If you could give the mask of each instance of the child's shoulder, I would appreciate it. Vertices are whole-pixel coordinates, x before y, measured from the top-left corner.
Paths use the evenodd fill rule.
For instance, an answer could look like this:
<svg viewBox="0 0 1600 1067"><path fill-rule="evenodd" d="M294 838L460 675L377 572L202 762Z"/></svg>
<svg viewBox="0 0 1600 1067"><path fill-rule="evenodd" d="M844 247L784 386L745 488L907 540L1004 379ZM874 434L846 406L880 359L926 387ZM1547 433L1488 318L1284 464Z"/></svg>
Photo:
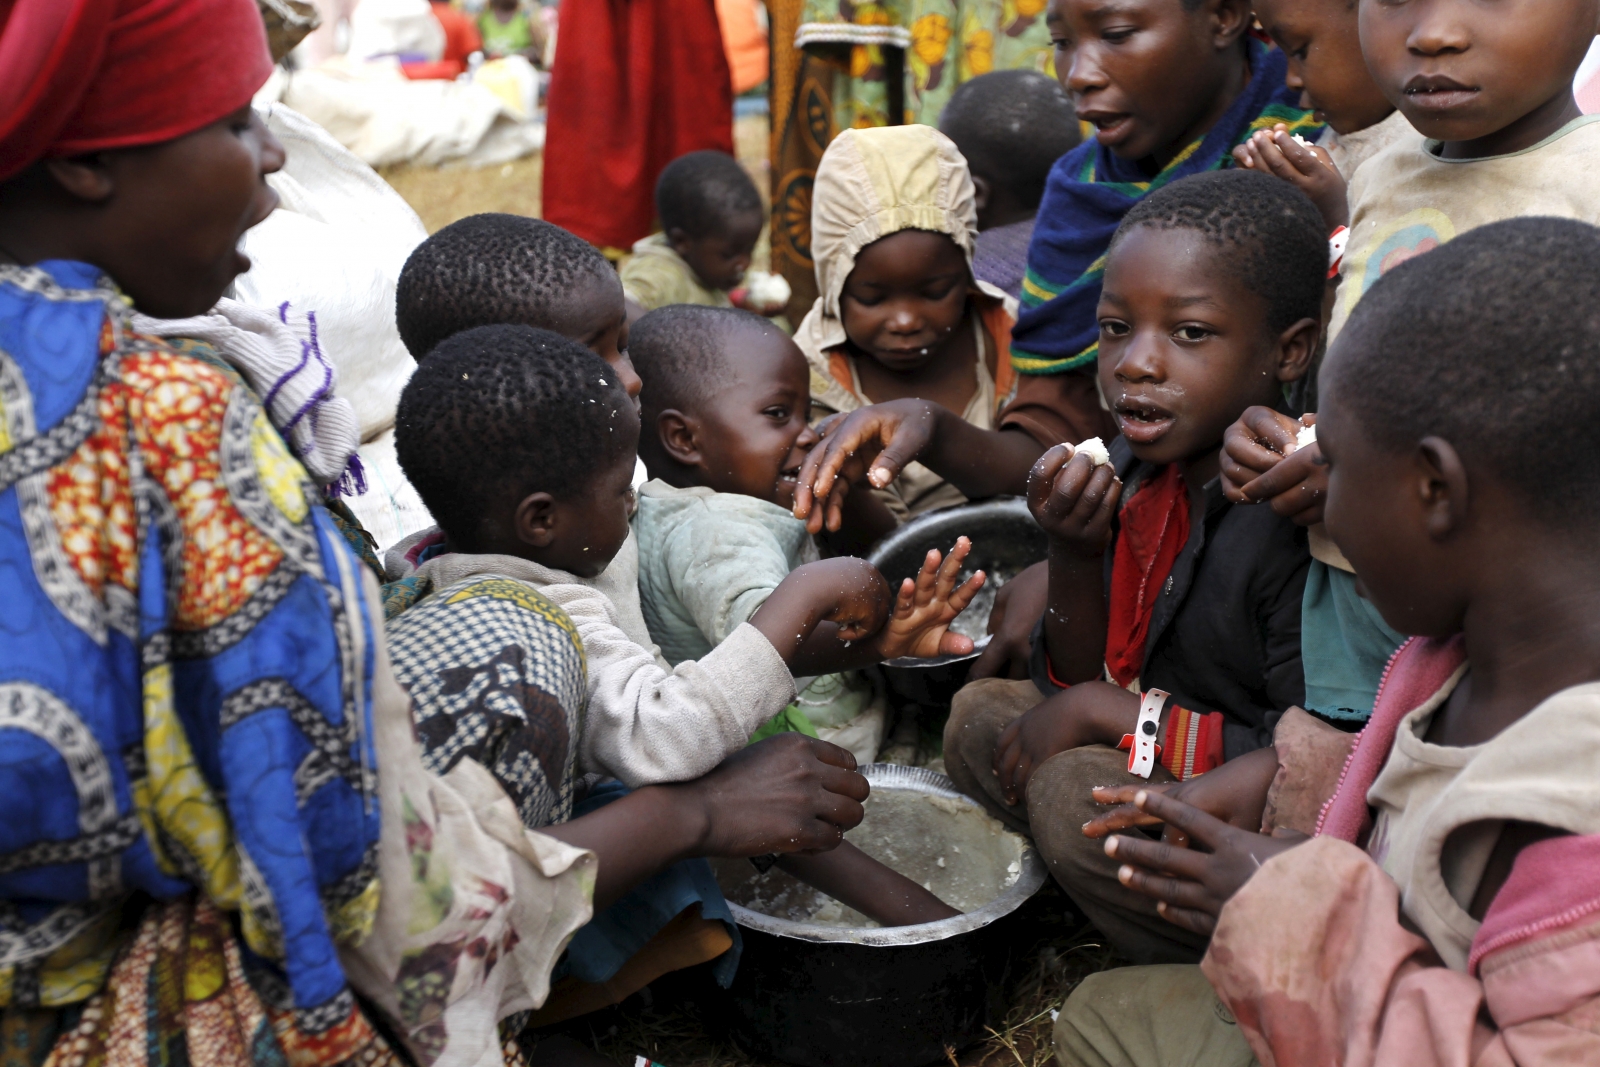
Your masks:
<svg viewBox="0 0 1600 1067"><path fill-rule="evenodd" d="M635 521L642 552L647 553L670 538L685 538L706 543L778 541L787 544L805 533L804 524L784 508L771 502L741 494L717 492L705 487L676 487L654 478L639 489L639 509Z"/></svg>

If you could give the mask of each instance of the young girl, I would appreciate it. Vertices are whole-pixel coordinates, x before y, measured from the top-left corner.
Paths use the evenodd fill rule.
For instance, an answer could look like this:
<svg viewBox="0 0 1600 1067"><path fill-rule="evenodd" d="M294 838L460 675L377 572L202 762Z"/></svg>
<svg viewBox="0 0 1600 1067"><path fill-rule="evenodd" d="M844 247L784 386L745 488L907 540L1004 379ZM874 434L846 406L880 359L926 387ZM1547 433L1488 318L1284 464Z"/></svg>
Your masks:
<svg viewBox="0 0 1600 1067"><path fill-rule="evenodd" d="M837 458L814 488L825 499L846 459L870 440L891 440L890 426L915 428L914 448L898 460L885 452L871 483L896 520L973 497L1021 491L1029 468L1045 445L1004 418L1015 382L1008 351L1016 303L995 287L972 278L971 259L977 228L973 185L966 162L949 139L931 127L915 125L845 131L831 143L819 166L813 196L812 246L820 296L794 338L810 361L813 419L829 420L821 429L830 440L808 462L807 473L815 473L824 453ZM810 514L810 493L804 490L795 514ZM811 526L819 532L823 515L818 508ZM801 476L803 490L813 488L813 479Z"/></svg>

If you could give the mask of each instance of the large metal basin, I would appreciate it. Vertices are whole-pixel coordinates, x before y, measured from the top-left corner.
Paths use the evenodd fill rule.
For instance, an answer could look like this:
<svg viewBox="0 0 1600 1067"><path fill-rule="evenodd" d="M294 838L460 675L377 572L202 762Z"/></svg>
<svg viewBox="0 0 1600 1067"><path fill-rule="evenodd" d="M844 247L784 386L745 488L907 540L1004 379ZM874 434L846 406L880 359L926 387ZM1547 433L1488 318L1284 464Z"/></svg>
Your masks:
<svg viewBox="0 0 1600 1067"><path fill-rule="evenodd" d="M885 662L882 669L889 686L904 699L927 707L946 707L966 680L973 662L988 643L987 624L997 588L1024 569L1047 558L1047 537L1035 522L1022 498L1000 497L985 501L940 509L918 516L881 540L868 558L896 588L903 579L915 575L930 548L948 551L958 536L966 535L974 546L966 564L969 572L982 569L989 575L984 589L952 627L974 639L978 646L968 655L920 659L908 657Z"/></svg>
<svg viewBox="0 0 1600 1067"><path fill-rule="evenodd" d="M987 857L1014 855L1017 869L1009 886L1003 871L994 872L1002 885L988 901L958 917L915 926L879 928L792 921L736 904L758 877L746 861L723 861L716 867L742 935L744 948L739 971L728 993L730 1028L743 1048L803 1067L910 1067L944 1061L946 1047L959 1049L978 1040L1003 1013L1001 991L1019 935L1017 910L1044 884L1046 867L1025 837L1000 830L1018 845L984 852ZM875 830L872 801L864 822L847 836L853 843L919 881L930 856L947 856L953 861L963 839L981 851L994 841L970 841L975 823L966 807L982 812L980 805L956 791L948 777L923 768L873 763L863 770L876 796L900 792L939 798L942 810L963 809L950 817L950 832L896 841L899 862L883 854L883 835Z"/></svg>

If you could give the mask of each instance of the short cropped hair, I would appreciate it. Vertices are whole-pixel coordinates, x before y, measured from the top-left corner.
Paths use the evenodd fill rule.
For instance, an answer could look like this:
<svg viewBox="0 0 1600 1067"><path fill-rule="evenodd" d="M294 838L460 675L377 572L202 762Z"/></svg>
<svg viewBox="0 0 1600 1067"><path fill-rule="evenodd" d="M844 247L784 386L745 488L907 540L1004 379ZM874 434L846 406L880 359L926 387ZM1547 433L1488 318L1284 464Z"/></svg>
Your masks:
<svg viewBox="0 0 1600 1067"><path fill-rule="evenodd" d="M1021 206L1035 210L1042 198L1052 165L1081 142L1081 132L1071 98L1055 79L1029 69L990 72L965 82L951 95L940 120L940 128L958 147L974 174L1009 190Z"/></svg>
<svg viewBox="0 0 1600 1067"><path fill-rule="evenodd" d="M542 220L501 213L485 213L464 218L434 233L414 250L402 269L396 291L396 321L402 341L415 359L419 361L449 336L474 327L511 323L551 329L573 310L575 291L589 280L620 286L612 267L594 247L572 233Z"/></svg>
<svg viewBox="0 0 1600 1067"><path fill-rule="evenodd" d="M664 409L688 410L716 395L716 382L728 356L726 337L735 330L781 333L775 325L751 312L734 308L691 305L669 305L644 315L632 325L629 335L629 355L643 383L641 402L647 426Z"/></svg>
<svg viewBox="0 0 1600 1067"><path fill-rule="evenodd" d="M1183 229L1197 232L1221 252L1217 262L1267 303L1267 327L1276 334L1304 319L1321 319L1329 259L1328 243L1322 216L1307 196L1288 182L1252 170L1232 169L1189 176L1147 195L1126 214L1111 243L1112 250L1130 232L1143 226L1162 230Z"/></svg>
<svg viewBox="0 0 1600 1067"><path fill-rule="evenodd" d="M720 235L738 215L762 212L761 197L749 175L734 157L718 151L704 150L680 156L665 167L656 183L655 198L658 217L663 231L679 229L692 238Z"/></svg>
<svg viewBox="0 0 1600 1067"><path fill-rule="evenodd" d="M1574 527L1600 519L1600 354L1600 228L1568 219L1523 217L1482 226L1392 269L1362 298L1328 355L1326 390L1351 408L1368 437L1389 451L1407 452L1426 436L1441 436L1468 461L1481 463L1549 523Z"/></svg>
<svg viewBox="0 0 1600 1067"><path fill-rule="evenodd" d="M560 498L580 492L633 438L615 429L633 407L614 370L589 348L551 331L512 324L472 328L445 339L423 360L401 394L396 419L396 448L401 467L444 532L459 545L472 546L486 518L515 495L544 491Z"/></svg>

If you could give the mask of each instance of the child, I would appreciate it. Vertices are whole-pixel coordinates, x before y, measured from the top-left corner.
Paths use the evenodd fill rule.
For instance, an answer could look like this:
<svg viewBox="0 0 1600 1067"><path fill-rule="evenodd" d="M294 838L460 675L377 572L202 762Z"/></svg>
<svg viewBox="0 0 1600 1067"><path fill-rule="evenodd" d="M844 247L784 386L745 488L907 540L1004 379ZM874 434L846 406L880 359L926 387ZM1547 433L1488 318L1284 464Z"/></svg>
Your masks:
<svg viewBox="0 0 1600 1067"><path fill-rule="evenodd" d="M1391 272L1364 299L1326 359L1319 439L1330 476L1326 523L1388 623L1414 637L1394 660L1369 727L1356 740L1313 837L1254 835L1149 790L1138 805L1189 834L1204 850L1166 850L1135 837L1114 837L1105 844L1129 888L1155 897L1170 921L1212 937L1202 967L1133 968L1091 976L1063 1006L1055 1034L1061 1064L1142 1067L1176 1062L1275 1063L1580 1064L1600 1061L1595 870L1600 869L1600 799L1592 769L1600 755L1599 649L1592 605L1600 594L1600 559L1592 534L1600 488L1593 464L1550 462L1600 451L1593 411L1600 403L1600 232L1574 221L1536 218L1490 224ZM1556 382L1563 402L1547 401Z"/></svg>
<svg viewBox="0 0 1600 1067"><path fill-rule="evenodd" d="M1096 137L1055 163L1041 204L1014 342L1014 361L1020 374L1019 405L1055 390L1075 396L1079 407L1098 400L1086 384L1092 377L1099 334L1096 312L1105 253L1121 219L1141 198L1182 177L1229 166L1231 149L1257 131L1283 123L1290 132L1314 137L1321 127L1285 85L1285 55L1248 35L1251 19L1249 0L1135 0L1117 5L1123 19L1106 22L1105 5L1097 0L1051 0L1046 17L1056 49L1056 72L1073 97L1078 117L1097 127ZM1077 440L1063 433L1054 440Z"/></svg>
<svg viewBox="0 0 1600 1067"><path fill-rule="evenodd" d="M988 72L958 86L940 116L939 129L956 144L972 175L978 231L973 254L973 274L1019 300L1036 213L1053 163L1080 143L1082 136L1070 97L1054 79L1030 69Z"/></svg>
<svg viewBox="0 0 1600 1067"><path fill-rule="evenodd" d="M641 385L627 354L628 312L616 272L598 251L575 235L546 222L514 215L485 213L460 220L436 232L414 250L404 266L396 289L396 317L401 339L419 362L442 340L467 329L494 324L520 324L552 330L578 342L607 361L630 397L637 398ZM444 536L436 526L401 541L386 554L385 606L390 619L429 591L428 581L415 575L418 565L443 546ZM652 648L638 602L637 541L630 536L612 562L593 582L617 609L623 630L639 645ZM644 481L640 464L634 482Z"/></svg>
<svg viewBox="0 0 1600 1067"><path fill-rule="evenodd" d="M791 512L795 473L817 437L806 421L809 408L808 369L803 354L778 328L745 311L677 306L650 313L637 323L632 334L632 354L643 380L641 454L653 479L643 486L634 525L640 546L640 594L646 622L669 664L702 657L751 616L792 571L819 558L811 536ZM846 747L862 764L874 761L886 727L885 703L866 679L854 674L829 674L802 685L797 704L779 721Z"/></svg>
<svg viewBox="0 0 1600 1067"><path fill-rule="evenodd" d="M738 285L747 271L764 222L760 193L735 157L709 150L689 153L668 163L657 182L655 196L661 231L633 244L632 257L620 270L625 294L646 310L682 303L727 307L732 305L728 292Z"/></svg>
<svg viewBox="0 0 1600 1067"><path fill-rule="evenodd" d="M846 482L832 477L879 426L893 423L916 435L922 461L876 472L870 487L898 520L975 496L1021 491L1029 466L1046 445L1005 412L1013 384L1008 351L1014 304L998 289L971 276L971 257L977 229L973 186L966 164L951 140L929 126L911 125L840 132L819 162L813 196L812 248L820 296L794 336L810 363L813 419L845 414L828 426L825 447L839 454L820 482L803 472L795 513L820 533L826 510L830 532L839 529ZM856 532L856 542L869 542L887 530Z"/></svg>
<svg viewBox="0 0 1600 1067"><path fill-rule="evenodd" d="M1340 287L1329 332L1334 340L1359 301L1384 272L1475 227L1512 216L1539 215L1600 221L1600 201L1588 176L1600 160L1600 118L1582 115L1573 95L1573 78L1600 24L1600 5L1593 0L1557 0L1506 7L1463 0L1439 0L1430 4L1366 5L1361 8L1361 42L1366 63L1381 90L1418 131L1368 161L1350 186L1350 242L1343 256Z"/></svg>
<svg viewBox="0 0 1600 1067"><path fill-rule="evenodd" d="M542 62L546 37L543 22L522 9L521 0L490 0L476 21L485 53L490 58L519 55L537 65Z"/></svg>
<svg viewBox="0 0 1600 1067"><path fill-rule="evenodd" d="M1016 825L1028 824L1055 877L1120 952L1140 961L1195 959L1204 942L1163 923L1150 905L1115 883L1115 868L1078 829L1096 811L1087 787L1133 779L1116 745L1140 717L1140 692L1167 691L1161 724L1162 768L1150 780L1188 779L1269 743L1282 712L1303 700L1298 623L1308 556L1304 531L1268 510L1233 506L1224 499L1217 477L1223 430L1249 405L1282 402L1282 389L1305 373L1318 341L1327 249L1320 216L1305 196L1281 181L1246 170L1188 177L1150 195L1129 211L1110 248L1100 305L1099 382L1123 432L1104 467L1063 447L1042 457L1028 491L1031 510L1050 536L1049 607L1035 642L1033 682L983 680L958 693L945 734L946 766L961 788Z"/></svg>
<svg viewBox="0 0 1600 1067"><path fill-rule="evenodd" d="M1331 233L1349 222L1345 187L1361 164L1413 131L1405 116L1383 95L1362 58L1356 0L1344 3L1315 0L1255 0L1256 16L1277 47L1287 56L1286 86L1301 93L1300 104L1328 126L1317 146L1324 150L1319 156L1284 130L1258 131L1232 152L1238 165L1260 169L1295 183L1317 204Z"/></svg>
<svg viewBox="0 0 1600 1067"><path fill-rule="evenodd" d="M930 566L895 598L872 566L854 558L823 561L797 571L708 655L669 671L621 629L616 607L594 581L628 539L639 416L611 372L577 344L527 327L482 327L452 339L447 360L425 359L402 396L396 428L401 464L439 521L446 541L418 570L439 590L472 574L486 572L526 582L571 616L584 649L588 671L586 720L578 759L585 770L601 771L631 785L696 778L748 741L753 731L786 707L795 695L792 667L804 675L898 656L970 649L970 640L945 631L973 590L951 590L959 559ZM879 625L895 600L889 625Z"/></svg>

